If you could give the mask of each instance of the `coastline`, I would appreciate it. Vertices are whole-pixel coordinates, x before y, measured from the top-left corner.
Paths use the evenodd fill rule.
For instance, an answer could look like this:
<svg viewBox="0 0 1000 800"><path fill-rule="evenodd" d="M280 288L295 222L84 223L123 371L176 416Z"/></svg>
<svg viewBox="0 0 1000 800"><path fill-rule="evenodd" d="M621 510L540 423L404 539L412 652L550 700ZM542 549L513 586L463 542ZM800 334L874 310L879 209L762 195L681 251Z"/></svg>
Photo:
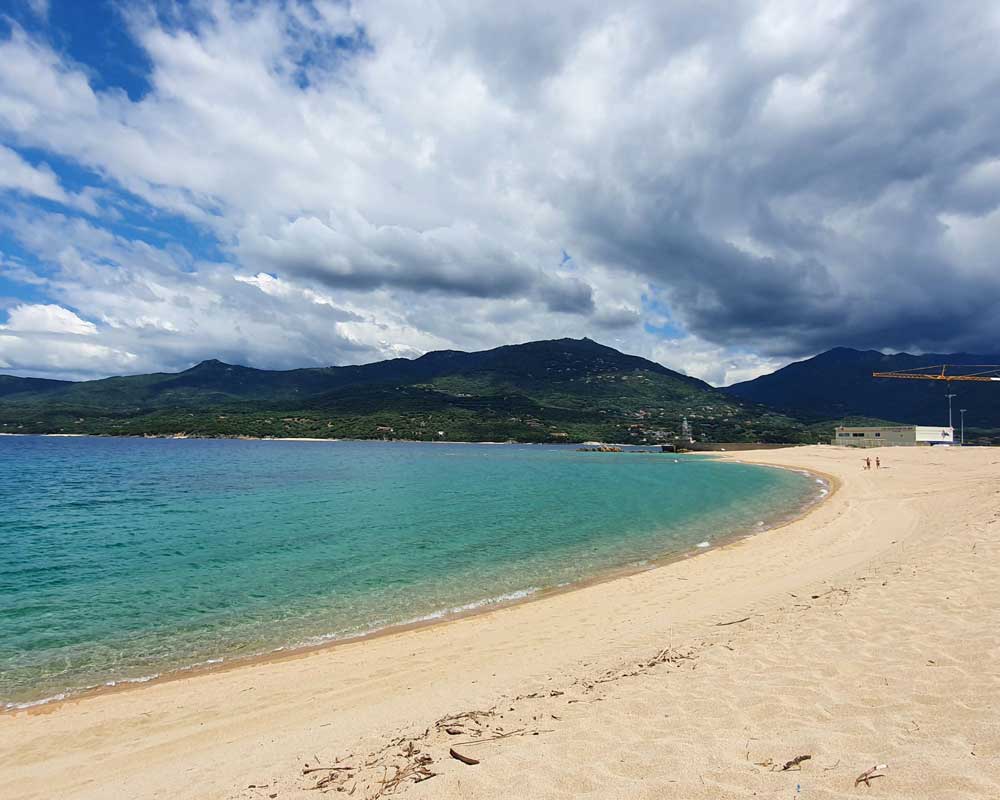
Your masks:
<svg viewBox="0 0 1000 800"><path fill-rule="evenodd" d="M323 641L288 644L269 651L234 658L214 657L202 662L140 677L111 680L104 684L63 690L52 696L30 701L0 706L0 716L27 713L46 713L59 707L102 695L142 690L151 686L187 680L193 677L288 661L335 648L454 622L525 604L544 601L548 598L597 586L734 546L750 538L782 528L806 517L834 495L840 486L840 480L833 475L794 467L726 457L726 453L695 453L690 455L800 473L821 483L825 492L806 497L800 505L788 512L778 513L761 527L734 530L705 547L699 545L693 550L673 551L654 556L640 563L622 564L566 584L539 587L513 592L511 596L489 597L473 600L463 606L438 610L424 616L345 636L318 636ZM34 435L81 437L87 434L25 434ZM314 441L289 439L279 441ZM314 440L319 441L349 441L345 440ZM485 444L477 442L457 444Z"/></svg>
<svg viewBox="0 0 1000 800"><path fill-rule="evenodd" d="M22 437L77 438L160 440L291 442L407 443L445 445L506 445L578 447L589 443L585 441L555 439L549 441L418 439L395 438L305 437L289 437L234 435L200 436L181 433L171 434L102 434L80 433L34 433L0 432L0 436ZM799 443L777 443L767 444L747 442L736 442L731 444L747 445L746 449L729 451L724 448L719 450L696 450L675 452L663 452L662 455L701 455L724 454L734 452L753 452L755 443L768 450L792 448L811 445ZM625 448L659 448L660 443L640 444L626 442L600 442L599 444Z"/></svg>
<svg viewBox="0 0 1000 800"><path fill-rule="evenodd" d="M265 798L314 797L315 775L303 774L304 764L350 764L357 796L371 797L401 763L407 741L429 757L435 779L403 786L408 797L481 798L506 796L511 784L530 797L608 796L709 797L795 796L797 784L814 797L856 797L855 777L874 764L890 763L888 774L870 789L892 797L996 797L1000 791L1000 741L993 711L1000 700L1000 681L993 666L1000 638L1000 509L996 492L1000 460L994 450L885 448L883 471L862 472L856 453L830 447L809 447L711 456L830 474L841 484L802 518L693 558L485 613L333 647L279 661L202 674L0 717L0 755L10 767L0 779L0 794L10 798L79 797ZM471 711L504 727L504 736L467 751L482 762L473 768L448 757L449 735L436 723ZM807 753L813 759L790 771L779 770L782 762Z"/></svg>

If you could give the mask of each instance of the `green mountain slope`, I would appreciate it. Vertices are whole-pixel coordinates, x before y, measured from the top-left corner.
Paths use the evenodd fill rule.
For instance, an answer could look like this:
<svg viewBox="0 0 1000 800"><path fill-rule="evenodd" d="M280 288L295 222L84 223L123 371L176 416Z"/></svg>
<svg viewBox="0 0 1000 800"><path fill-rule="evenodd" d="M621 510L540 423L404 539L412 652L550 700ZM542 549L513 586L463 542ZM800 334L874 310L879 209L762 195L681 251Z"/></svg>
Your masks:
<svg viewBox="0 0 1000 800"><path fill-rule="evenodd" d="M60 389L73 385L69 382L55 380L32 378L27 378L5 375L0 375L0 397L14 398L20 396L39 396Z"/></svg>
<svg viewBox="0 0 1000 800"><path fill-rule="evenodd" d="M699 438L712 441L803 441L812 437L801 424L785 416L737 400L699 380L588 340L561 339L508 346L480 352L438 351L413 360L398 359L357 366L271 371L207 361L183 372L120 377L50 386L26 386L16 393L0 397L0 431L170 435L293 436L470 440L579 441L590 439L643 442L672 441L684 415L689 417Z"/></svg>

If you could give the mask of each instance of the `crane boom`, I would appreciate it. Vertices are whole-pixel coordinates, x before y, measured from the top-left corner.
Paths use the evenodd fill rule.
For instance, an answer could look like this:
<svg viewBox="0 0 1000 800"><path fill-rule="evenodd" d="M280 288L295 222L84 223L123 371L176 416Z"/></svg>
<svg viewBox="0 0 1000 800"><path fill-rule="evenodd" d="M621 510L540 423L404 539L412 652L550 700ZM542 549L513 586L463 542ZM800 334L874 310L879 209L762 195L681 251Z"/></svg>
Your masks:
<svg viewBox="0 0 1000 800"><path fill-rule="evenodd" d="M950 382L957 381L1000 382L1000 365L950 365L946 364L918 368L911 370L880 372L873 372L872 377L877 378L912 379ZM959 374L948 374L948 367L954 368L959 367L966 369L975 369L978 371Z"/></svg>

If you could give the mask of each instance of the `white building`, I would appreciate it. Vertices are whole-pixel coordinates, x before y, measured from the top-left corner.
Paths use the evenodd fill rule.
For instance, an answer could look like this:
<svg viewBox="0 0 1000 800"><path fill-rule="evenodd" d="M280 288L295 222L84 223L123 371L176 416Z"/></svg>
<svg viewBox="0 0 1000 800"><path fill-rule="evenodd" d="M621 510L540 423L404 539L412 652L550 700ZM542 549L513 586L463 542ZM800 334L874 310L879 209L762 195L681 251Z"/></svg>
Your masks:
<svg viewBox="0 0 1000 800"><path fill-rule="evenodd" d="M946 444L952 444L954 440L954 431L952 427L918 426L899 426L867 427L837 426L835 436L831 443L834 445L860 447L897 446L924 446Z"/></svg>

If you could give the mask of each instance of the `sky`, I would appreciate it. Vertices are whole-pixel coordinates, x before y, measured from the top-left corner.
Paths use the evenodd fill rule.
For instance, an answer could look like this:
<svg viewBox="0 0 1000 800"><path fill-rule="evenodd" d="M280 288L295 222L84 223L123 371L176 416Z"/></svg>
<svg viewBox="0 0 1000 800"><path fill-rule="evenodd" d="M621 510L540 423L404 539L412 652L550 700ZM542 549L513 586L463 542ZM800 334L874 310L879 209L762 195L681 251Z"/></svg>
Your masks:
<svg viewBox="0 0 1000 800"><path fill-rule="evenodd" d="M1000 6L993 1L624 0L617 2L238 0L0 0L0 373L76 379L182 369L208 358L272 369L359 363L447 348L474 350L535 339L585 336L720 385L747 379L834 346L917 352L1000 351Z"/></svg>

